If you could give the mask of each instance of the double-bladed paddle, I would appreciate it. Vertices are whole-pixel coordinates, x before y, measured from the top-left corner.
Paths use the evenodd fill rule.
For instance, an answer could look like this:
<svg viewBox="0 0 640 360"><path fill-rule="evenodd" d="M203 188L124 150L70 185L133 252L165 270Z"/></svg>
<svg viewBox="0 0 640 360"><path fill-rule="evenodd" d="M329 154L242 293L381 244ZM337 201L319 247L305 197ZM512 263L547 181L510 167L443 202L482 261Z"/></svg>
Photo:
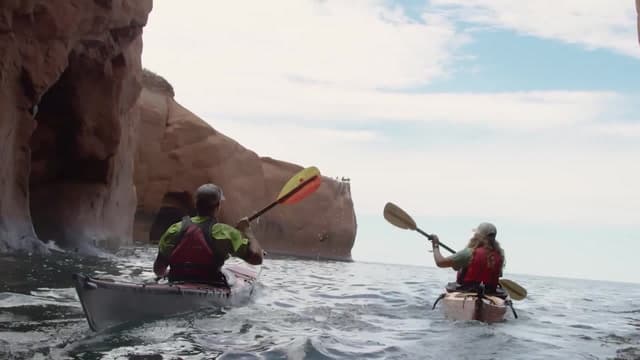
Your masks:
<svg viewBox="0 0 640 360"><path fill-rule="evenodd" d="M392 224L403 229L415 230L426 237L431 241L431 235L418 228L411 216L395 204L389 202L385 205L383 214L385 219ZM515 300L523 300L527 295L527 290L510 279L500 279L499 281L501 286L508 292L510 297ZM445 245L441 242L438 244L453 254L457 252Z"/></svg>

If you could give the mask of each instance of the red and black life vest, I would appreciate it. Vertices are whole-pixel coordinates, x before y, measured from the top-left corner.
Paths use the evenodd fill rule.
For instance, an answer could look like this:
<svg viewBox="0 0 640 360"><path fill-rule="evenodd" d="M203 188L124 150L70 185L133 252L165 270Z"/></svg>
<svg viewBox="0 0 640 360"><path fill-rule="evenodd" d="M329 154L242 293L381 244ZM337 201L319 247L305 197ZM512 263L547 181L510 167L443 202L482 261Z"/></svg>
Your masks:
<svg viewBox="0 0 640 360"><path fill-rule="evenodd" d="M488 250L482 247L477 247L473 252L471 263L459 273L458 282L462 285L477 285L481 283L485 284L486 288L492 291L497 287L502 270L503 259L499 251L493 250Z"/></svg>
<svg viewBox="0 0 640 360"><path fill-rule="evenodd" d="M224 282L224 277L220 271L220 269L227 258L227 254L216 250L214 239L211 236L211 227L218 222L213 217L204 222L199 224L193 223L189 217L185 216L182 220L181 229L177 236L175 247L169 257L169 265L170 267L168 277L170 281L190 281L212 283Z"/></svg>

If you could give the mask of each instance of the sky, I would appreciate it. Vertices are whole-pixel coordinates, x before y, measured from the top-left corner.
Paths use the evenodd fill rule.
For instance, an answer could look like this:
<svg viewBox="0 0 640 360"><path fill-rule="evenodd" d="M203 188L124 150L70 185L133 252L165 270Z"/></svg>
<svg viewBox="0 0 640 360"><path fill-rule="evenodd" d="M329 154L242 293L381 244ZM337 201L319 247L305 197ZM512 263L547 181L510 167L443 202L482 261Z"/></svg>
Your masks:
<svg viewBox="0 0 640 360"><path fill-rule="evenodd" d="M420 0L388 1L366 0L191 1L156 0L144 33L143 66L165 77L175 88L176 100L216 128L259 154L317 168L328 177L349 177L359 229L353 251L354 260L435 266L426 240L417 233L392 227L381 215L385 202L393 202L407 211L424 231L438 234L443 243L458 250L465 246L475 225L485 220L495 224L507 259L505 274L526 274L640 283L640 118L638 107L640 80L636 10L633 0L554 0L522 1L500 0Z"/></svg>

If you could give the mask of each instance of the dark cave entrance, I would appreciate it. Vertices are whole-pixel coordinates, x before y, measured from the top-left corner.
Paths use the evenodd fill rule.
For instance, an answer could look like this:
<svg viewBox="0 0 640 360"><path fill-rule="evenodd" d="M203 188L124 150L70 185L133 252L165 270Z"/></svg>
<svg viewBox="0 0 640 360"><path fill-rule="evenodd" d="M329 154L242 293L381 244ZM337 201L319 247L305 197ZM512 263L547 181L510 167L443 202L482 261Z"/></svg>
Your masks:
<svg viewBox="0 0 640 360"><path fill-rule="evenodd" d="M30 183L32 187L44 184L59 183L106 183L109 169L109 159L99 159L89 156L84 156L79 148L78 140L81 135L82 119L76 112L74 108L74 101L82 101L82 95L76 93L68 70L63 73L59 81L50 88L43 96L38 107L38 111L36 115L37 127L31 138L32 164Z"/></svg>
<svg viewBox="0 0 640 360"><path fill-rule="evenodd" d="M163 198L162 204L153 221L149 233L149 241L155 243L159 241L163 233L174 223L179 222L185 215L193 216L195 215L195 211L192 200L192 196L187 192L167 192Z"/></svg>
<svg viewBox="0 0 640 360"><path fill-rule="evenodd" d="M81 143L83 136L83 124L88 114L82 114L82 103L93 95L79 89L78 82L87 81L78 76L82 73L82 67L77 71L73 71L73 66L69 65L57 82L43 95L36 109L34 109L37 126L30 139L31 157L31 168L29 182L29 197L32 222L37 235L42 241L53 240L64 245L67 241L65 230L65 219L60 209L74 211L64 206L74 207L73 202L66 200L85 190L88 184L107 184L112 165L111 157L99 158L87 152Z"/></svg>

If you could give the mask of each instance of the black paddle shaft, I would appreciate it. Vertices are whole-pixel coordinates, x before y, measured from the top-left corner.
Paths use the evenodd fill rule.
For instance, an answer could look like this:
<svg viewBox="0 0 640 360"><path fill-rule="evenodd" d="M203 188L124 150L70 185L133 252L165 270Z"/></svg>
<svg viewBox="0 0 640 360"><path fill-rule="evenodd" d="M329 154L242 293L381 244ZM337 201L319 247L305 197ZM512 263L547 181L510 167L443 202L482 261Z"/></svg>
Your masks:
<svg viewBox="0 0 640 360"><path fill-rule="evenodd" d="M317 175L306 180L297 186L284 196L276 200L261 210L257 212L248 218L248 221L251 221L257 218L278 204L285 201L294 195L298 192L308 184L317 178Z"/></svg>
<svg viewBox="0 0 640 360"><path fill-rule="evenodd" d="M426 237L431 241L431 235L428 234L419 228L416 227L416 231L418 231L418 232ZM439 242L440 247L441 246L453 254L454 254L456 253L457 252L447 246L441 242Z"/></svg>

